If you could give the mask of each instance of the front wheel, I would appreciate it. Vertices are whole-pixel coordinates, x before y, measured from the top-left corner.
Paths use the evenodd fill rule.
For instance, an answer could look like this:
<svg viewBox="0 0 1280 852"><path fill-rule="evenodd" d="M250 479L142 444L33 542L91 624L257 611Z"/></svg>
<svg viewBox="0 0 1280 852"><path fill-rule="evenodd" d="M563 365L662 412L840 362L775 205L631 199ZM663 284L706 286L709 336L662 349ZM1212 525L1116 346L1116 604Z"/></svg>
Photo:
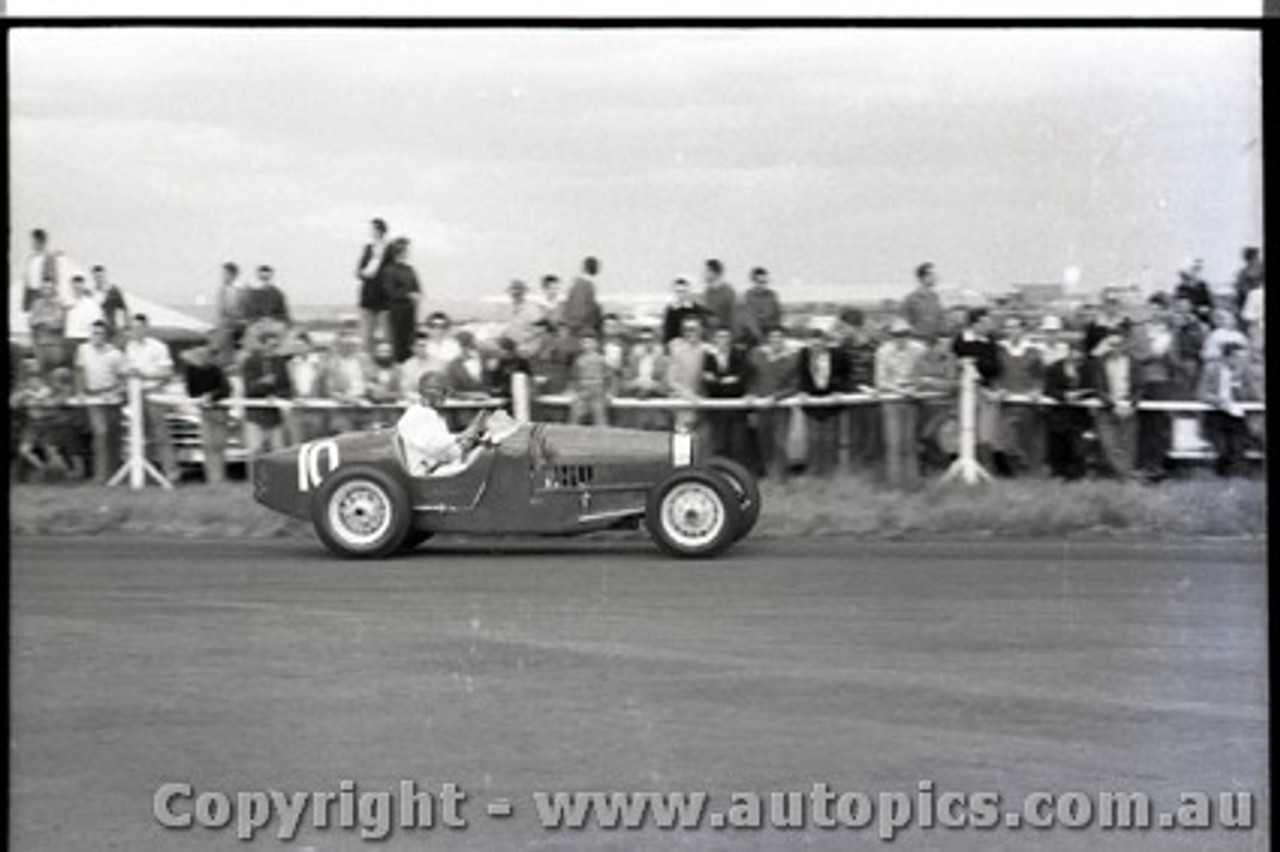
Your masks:
<svg viewBox="0 0 1280 852"><path fill-rule="evenodd" d="M404 488L393 476L378 468L355 466L336 471L325 479L312 501L312 521L321 540L330 551L345 558L382 558L398 550L409 532L411 519L408 498Z"/></svg>
<svg viewBox="0 0 1280 852"><path fill-rule="evenodd" d="M716 456L709 459L706 466L723 476L737 493L742 517L736 534L735 541L744 537L756 526L762 507L762 497L755 477L741 464L731 459L720 456Z"/></svg>
<svg viewBox="0 0 1280 852"><path fill-rule="evenodd" d="M676 471L650 491L646 509L646 527L656 544L665 551L678 557L701 558L717 556L735 541L742 518L738 495L724 477L712 471L686 469Z"/></svg>

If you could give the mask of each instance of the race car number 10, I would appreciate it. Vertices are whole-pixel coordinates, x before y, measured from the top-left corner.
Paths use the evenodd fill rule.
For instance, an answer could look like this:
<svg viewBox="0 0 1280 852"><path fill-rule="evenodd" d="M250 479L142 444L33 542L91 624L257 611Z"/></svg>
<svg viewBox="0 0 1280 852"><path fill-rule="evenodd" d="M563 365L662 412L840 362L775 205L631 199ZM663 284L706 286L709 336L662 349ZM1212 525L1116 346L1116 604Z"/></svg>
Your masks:
<svg viewBox="0 0 1280 852"><path fill-rule="evenodd" d="M301 493L319 485L324 475L336 469L340 463L338 444L332 440L319 440L304 444L299 448L297 459L298 488ZM323 454L326 458L327 468L322 475L320 468L320 458Z"/></svg>

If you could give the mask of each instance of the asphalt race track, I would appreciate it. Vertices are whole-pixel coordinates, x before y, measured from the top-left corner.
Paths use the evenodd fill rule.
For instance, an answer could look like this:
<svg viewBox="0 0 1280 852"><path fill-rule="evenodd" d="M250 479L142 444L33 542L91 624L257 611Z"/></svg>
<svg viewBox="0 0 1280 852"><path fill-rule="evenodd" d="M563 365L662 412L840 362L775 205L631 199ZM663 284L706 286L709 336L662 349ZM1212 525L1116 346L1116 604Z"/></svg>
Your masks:
<svg viewBox="0 0 1280 852"><path fill-rule="evenodd" d="M643 539L557 540L488 545L433 541L411 556L374 564L336 561L310 540L194 542L106 538L12 540L11 643L10 846L16 850L411 849L967 849L1267 849L1268 838L1265 544L862 543L855 540L747 541L718 561L694 563L665 559ZM1254 792L1253 830L906 829L889 845L871 828L551 830L539 826L531 791L705 791L726 804L731 791L810 791L819 781L840 792L918 791L925 778L940 791L997 791L1009 802L1035 791L1141 791L1161 805L1184 790ZM467 827L397 830L383 843L362 842L358 830L305 828L289 845L275 840L275 822L246 844L229 829L163 829L152 815L153 794L166 782L189 782L196 791L338 791L346 778L362 791L394 790L403 778L431 791L450 781L464 790ZM510 817L489 817L484 807L497 798L513 803Z"/></svg>

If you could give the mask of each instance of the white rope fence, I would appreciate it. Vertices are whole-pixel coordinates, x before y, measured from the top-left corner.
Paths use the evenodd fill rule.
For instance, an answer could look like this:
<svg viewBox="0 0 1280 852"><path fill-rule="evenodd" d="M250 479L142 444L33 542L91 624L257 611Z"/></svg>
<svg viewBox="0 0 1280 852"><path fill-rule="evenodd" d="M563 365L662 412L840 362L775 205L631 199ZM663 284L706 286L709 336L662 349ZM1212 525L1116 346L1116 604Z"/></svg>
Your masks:
<svg viewBox="0 0 1280 852"><path fill-rule="evenodd" d="M607 407L616 411L752 411L774 409L843 408L894 401L941 400L956 396L950 392L882 393L866 387L859 392L811 396L796 394L778 398L770 397L710 398L686 396L651 398L610 397ZM173 486L146 458L146 430L142 427L145 402L175 407L201 406L200 402L183 394L143 393L141 379L129 378L124 395L77 395L56 403L32 403L28 407L52 408L102 406L121 406L130 425L125 462L107 484L115 485L127 479L131 489L144 488L148 477L167 489ZM976 443L977 373L970 359L963 359L958 397L960 428L958 455L945 477L972 483L991 477L977 462ZM548 394L532 397L530 376L519 372L513 377L511 397L456 397L445 400L442 408L452 411L475 411L512 406L516 419L529 422L533 403L554 408L572 406L573 394ZM321 398L265 398L227 397L210 405L230 410L271 409L286 411L403 411L411 402L350 402ZM1001 404L1103 408L1107 403L1094 399L1065 403L1040 394L995 394ZM1134 410L1194 414L1215 409L1200 401L1145 400L1132 403ZM1238 409L1245 413L1265 412L1265 402L1238 402Z"/></svg>

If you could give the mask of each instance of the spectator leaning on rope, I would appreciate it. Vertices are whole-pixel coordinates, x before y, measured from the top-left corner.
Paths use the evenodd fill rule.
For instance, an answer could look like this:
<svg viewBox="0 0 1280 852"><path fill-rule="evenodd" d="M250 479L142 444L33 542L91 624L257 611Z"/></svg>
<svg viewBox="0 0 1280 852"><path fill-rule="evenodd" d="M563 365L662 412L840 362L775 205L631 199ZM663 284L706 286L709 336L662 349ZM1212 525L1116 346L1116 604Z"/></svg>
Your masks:
<svg viewBox="0 0 1280 852"><path fill-rule="evenodd" d="M328 412L321 408L309 407L305 401L323 399L329 396L325 385L327 354L323 347L314 342L308 333L303 331L296 336L297 350L289 357L288 364L290 379L296 398L303 400L303 405L292 408L287 417L289 432L295 444L322 437L329 434Z"/></svg>
<svg viewBox="0 0 1280 852"><path fill-rule="evenodd" d="M1172 337L1171 350L1174 373L1173 393L1176 399L1190 400L1195 398L1198 391L1203 349L1209 328L1194 314L1190 300L1184 297L1176 297L1170 319Z"/></svg>
<svg viewBox="0 0 1280 852"><path fill-rule="evenodd" d="M1104 459L1112 475L1122 478L1133 477L1134 449L1136 437L1135 396L1135 372L1130 354L1128 329L1122 326L1109 332L1093 349L1085 373L1084 386L1092 391L1102 406L1094 410L1094 427Z"/></svg>
<svg viewBox="0 0 1280 852"><path fill-rule="evenodd" d="M327 363L323 379L329 398L340 406L331 413L330 422L332 429L337 432L347 432L363 427L366 421L359 409L368 403L368 376L372 369L368 355L361 351L358 337L352 331L343 331L337 338L334 351Z"/></svg>
<svg viewBox="0 0 1280 852"><path fill-rule="evenodd" d="M1043 389L1045 396L1058 404L1046 408L1044 415L1046 430L1046 459L1052 476L1068 480L1078 479L1086 473L1084 446L1084 437L1092 422L1090 410L1075 404L1097 396L1095 392L1088 388L1084 374L1084 352L1072 346L1064 357L1053 362L1046 368Z"/></svg>
<svg viewBox="0 0 1280 852"><path fill-rule="evenodd" d="M881 401L882 432L885 449L885 480L890 487L912 487L917 483L919 476L919 458L917 445L918 427L918 410L914 396L919 378L919 361L923 348L922 344L912 338L912 325L903 317L895 317L890 326L890 338L878 348L875 360L875 385L878 392L907 398L888 398Z"/></svg>
<svg viewBox="0 0 1280 852"><path fill-rule="evenodd" d="M227 441L229 412L217 403L231 396L231 388L225 372L213 357L214 341L208 340L183 352L181 358L184 363L186 394L200 404L200 433L203 456L203 467L206 483L217 483L226 479L225 453Z"/></svg>
<svg viewBox="0 0 1280 852"><path fill-rule="evenodd" d="M570 369L569 386L571 397L570 422L582 423L589 419L593 425L602 426L608 425L608 400L614 389L613 375L600 349L600 340L594 332L586 331L579 337L580 350L574 358Z"/></svg>
<svg viewBox="0 0 1280 852"><path fill-rule="evenodd" d="M1039 350L1026 339L1024 322L1020 317L1012 316L1005 320L1004 335L997 351L999 366L993 385L996 397L998 417L996 445L1003 455L1009 474L1036 473L1041 469L1045 451L1043 438L1044 430L1039 408L1025 403L1007 403L1004 398L1009 395L1037 395L1043 387L1043 366Z"/></svg>
<svg viewBox="0 0 1280 852"><path fill-rule="evenodd" d="M169 407L149 399L149 394L160 392L175 375L175 365L168 346L152 334L147 315L139 313L134 315L129 331L129 339L124 348L126 377L136 377L141 380L144 399L144 416L148 449L154 452L154 456L166 478L176 481L180 474L165 417Z"/></svg>
<svg viewBox="0 0 1280 852"><path fill-rule="evenodd" d="M1223 346L1222 357L1206 365L1201 391L1201 400L1212 408L1205 416L1205 431L1216 452L1216 471L1221 476L1229 476L1237 472L1243 463L1250 438L1244 412L1239 403L1257 400L1260 396L1252 378L1247 347L1231 341Z"/></svg>
<svg viewBox="0 0 1280 852"><path fill-rule="evenodd" d="M703 378L704 358L707 348L703 338L703 324L700 317L692 315L685 317L682 322L681 336L668 343L668 361L667 384L673 393L684 399L697 399L703 395ZM695 410L681 409L675 413L674 426L678 431L690 431L696 427L699 419Z"/></svg>
<svg viewBox="0 0 1280 852"><path fill-rule="evenodd" d="M666 384L668 365L668 360L653 328L643 327L636 331L634 342L624 363L621 391L623 395L635 398L658 398L666 396L668 392ZM634 412L631 421L634 428L664 430L670 426L670 415L665 411L645 409Z"/></svg>
<svg viewBox="0 0 1280 852"><path fill-rule="evenodd" d="M90 340L80 347L76 355L75 381L78 393L89 398L87 408L93 451L95 479L104 484L119 466L122 421L120 405L124 388L125 358L123 352L109 342L106 321L99 321L92 327Z"/></svg>
<svg viewBox="0 0 1280 852"><path fill-rule="evenodd" d="M797 366L798 388L803 397L819 399L849 390L850 367L846 352L838 346L838 339L834 330L830 332L819 331L813 334L809 344L799 352ZM831 406L805 406L809 442L809 451L806 470L820 476L829 476L835 473L838 465L840 413L839 409Z"/></svg>
<svg viewBox="0 0 1280 852"><path fill-rule="evenodd" d="M949 464L954 454L953 442L944 436L945 428L956 423L956 393L959 382L959 370L957 360L952 349L952 339L942 333L926 343L917 363L918 382L917 389L922 392L937 393L943 396L927 396L919 399L919 427L921 468L922 472Z"/></svg>
<svg viewBox="0 0 1280 852"><path fill-rule="evenodd" d="M245 387L245 397L249 399L274 401L292 399L293 391L286 360L279 352L280 332L268 325L257 325L254 332L245 336L248 353L241 366ZM280 449L288 444L283 415L278 407L252 406L246 408L244 418L246 448L252 458L270 450Z"/></svg>
<svg viewBox="0 0 1280 852"><path fill-rule="evenodd" d="M849 388L856 392L873 391L875 386L875 354L880 342L867 327L863 312L856 308L846 308L839 314L839 331L842 339L841 346L846 351L850 369ZM882 418L876 405L855 405L848 409L847 418L849 426L849 463L852 470L869 470L879 466L883 458L881 434Z"/></svg>
<svg viewBox="0 0 1280 852"><path fill-rule="evenodd" d="M766 330L765 342L751 353L751 380L747 388L750 396L775 402L796 393L798 389L798 356L790 349L783 327L773 326ZM785 407L767 407L757 410L757 450L760 466L767 476L781 480L786 478L790 468L786 455L786 442L790 420L790 409Z"/></svg>
<svg viewBox="0 0 1280 852"><path fill-rule="evenodd" d="M718 326L713 329L710 350L704 353L701 379L704 396L714 399L740 399L745 395L750 379L748 359L743 349L735 344L732 327ZM726 456L744 464L750 462L747 445L746 411L710 409L705 413L709 431L710 447L713 454Z"/></svg>

